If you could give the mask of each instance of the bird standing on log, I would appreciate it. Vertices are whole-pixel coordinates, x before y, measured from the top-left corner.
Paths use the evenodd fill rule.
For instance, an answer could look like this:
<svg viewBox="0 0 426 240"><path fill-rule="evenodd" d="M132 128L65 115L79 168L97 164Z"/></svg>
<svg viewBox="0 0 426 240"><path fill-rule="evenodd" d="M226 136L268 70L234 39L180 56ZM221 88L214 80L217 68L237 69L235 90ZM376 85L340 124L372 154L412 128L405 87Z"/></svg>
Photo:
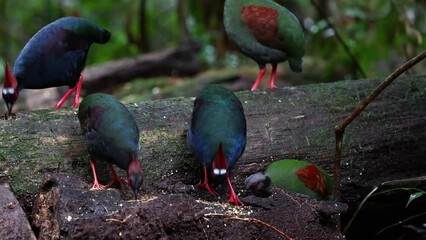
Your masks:
<svg viewBox="0 0 426 240"><path fill-rule="evenodd" d="M191 150L203 166L204 174L204 181L197 185L204 188L210 193L215 195L219 194L211 187L210 181L222 182L225 177L229 190L229 198L228 202L237 205L242 204L233 190L229 177L229 170L238 160L244 151L246 143L246 121L242 104L232 91L220 86L212 85L204 89L199 96L195 99L191 122L187 134L187 141Z"/></svg>
<svg viewBox="0 0 426 240"><path fill-rule="evenodd" d="M241 52L255 61L259 66L260 70L255 82L251 90L257 89L266 71L266 64L272 64L272 70L269 87L276 88L275 83L276 72L278 63L288 60L291 70L295 72L302 72L302 58L304 54L304 48L305 40L303 30L299 21L289 10L271 0L226 0L224 8L224 24L228 37L234 42Z"/></svg>
<svg viewBox="0 0 426 240"><path fill-rule="evenodd" d="M63 17L47 25L37 32L27 43L17 58L12 72L8 64L5 64L5 79L2 92L2 95L8 110L8 115L11 114L13 105L17 99L19 92L23 89L40 89L63 86L69 86L70 88L60 101L54 107L59 109L75 90L75 96L72 104L73 108L79 105L79 97L83 79L81 73L84 68L88 52L92 43L98 43L102 44L108 42L111 36L110 32L85 19L76 17Z"/></svg>
<svg viewBox="0 0 426 240"><path fill-rule="evenodd" d="M308 162L291 159L286 159L271 163L266 169L265 174L259 172L251 175L245 181L245 188L258 196L265 197L271 194L269 190L270 185L283 189L290 192L301 193L316 199L330 199L333 187L332 179L328 173L323 169Z"/></svg>
<svg viewBox="0 0 426 240"><path fill-rule="evenodd" d="M135 121L132 115L127 108L114 97L107 94L99 93L95 93L84 98L79 107L78 113L78 117L83 134L84 132L86 147L91 157L90 162L94 179L94 183L92 189L105 189L112 185L117 180L122 186L126 183L133 189L136 199L138 190L143 182L142 168L137 158L137 153L139 145L139 130ZM98 181L95 166L95 160L100 160L108 162L110 166L112 177L111 182L107 185L101 185ZM124 180L120 179L115 172L112 164L127 171L128 179Z"/></svg>

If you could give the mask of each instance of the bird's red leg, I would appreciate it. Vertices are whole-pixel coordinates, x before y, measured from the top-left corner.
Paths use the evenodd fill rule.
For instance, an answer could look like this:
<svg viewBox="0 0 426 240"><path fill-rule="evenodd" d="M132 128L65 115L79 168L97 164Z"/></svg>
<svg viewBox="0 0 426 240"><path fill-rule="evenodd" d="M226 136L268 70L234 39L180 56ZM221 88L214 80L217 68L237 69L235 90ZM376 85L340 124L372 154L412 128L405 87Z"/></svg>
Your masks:
<svg viewBox="0 0 426 240"><path fill-rule="evenodd" d="M75 90L76 86L74 88L70 88L61 99L53 108L61 108L64 103L70 96L74 90Z"/></svg>
<svg viewBox="0 0 426 240"><path fill-rule="evenodd" d="M109 163L111 171L111 175L112 177L110 183L106 186L110 186L111 185L116 181L120 184L123 189L124 187L125 182L127 185L127 180L126 180L119 178L114 169L111 163L110 165Z"/></svg>
<svg viewBox="0 0 426 240"><path fill-rule="evenodd" d="M238 199L238 198L234 191L229 178L228 174L227 173L226 177L229 190L229 196L228 194L229 198L228 203L232 203L236 205L237 206L244 204Z"/></svg>
<svg viewBox="0 0 426 240"><path fill-rule="evenodd" d="M78 82L77 82L75 90L75 95L73 103L72 103L71 107L78 107L79 105L80 97L80 93L82 86L83 81L83 77L81 74Z"/></svg>
<svg viewBox="0 0 426 240"><path fill-rule="evenodd" d="M275 80L277 68L277 64L275 63L273 64L272 65L272 70L270 79L270 83L269 85L270 89L273 89L278 87L275 84Z"/></svg>
<svg viewBox="0 0 426 240"><path fill-rule="evenodd" d="M266 66L262 67L264 68L261 68L259 72L255 82L251 89L251 91L253 91L257 89L266 71Z"/></svg>
<svg viewBox="0 0 426 240"><path fill-rule="evenodd" d="M108 186L102 185L98 182L98 180L96 172L95 163L91 160L90 159L90 163L93 175L94 181L94 183L91 189L89 190L100 190L108 188Z"/></svg>
<svg viewBox="0 0 426 240"><path fill-rule="evenodd" d="M70 106L75 107L79 105L79 97L83 79L82 75L81 74L79 80L77 83L74 87L69 89L61 99L54 107L55 108L61 108L64 103L71 95L74 91L76 92L73 104Z"/></svg>
<svg viewBox="0 0 426 240"><path fill-rule="evenodd" d="M208 181L208 178L207 169L204 165L204 182L202 183L200 182L197 186L207 189L208 192L213 195L218 195L218 194L210 185Z"/></svg>

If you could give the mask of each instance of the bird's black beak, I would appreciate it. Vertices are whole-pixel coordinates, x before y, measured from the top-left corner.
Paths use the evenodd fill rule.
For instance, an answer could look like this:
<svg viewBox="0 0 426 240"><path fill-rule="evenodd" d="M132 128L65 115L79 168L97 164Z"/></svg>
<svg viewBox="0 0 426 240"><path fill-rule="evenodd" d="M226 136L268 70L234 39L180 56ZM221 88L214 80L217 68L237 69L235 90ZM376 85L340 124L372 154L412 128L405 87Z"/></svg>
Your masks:
<svg viewBox="0 0 426 240"><path fill-rule="evenodd" d="M129 177L128 181L129 185L132 189L134 193L135 199L136 201L137 199L138 191L141 186L143 182L143 178L142 174L138 175L133 175Z"/></svg>
<svg viewBox="0 0 426 240"><path fill-rule="evenodd" d="M137 200L137 196L138 194L137 189L133 189L135 200Z"/></svg>
<svg viewBox="0 0 426 240"><path fill-rule="evenodd" d="M11 115L12 111L13 104L9 102L6 103L6 104L8 111L8 115Z"/></svg>

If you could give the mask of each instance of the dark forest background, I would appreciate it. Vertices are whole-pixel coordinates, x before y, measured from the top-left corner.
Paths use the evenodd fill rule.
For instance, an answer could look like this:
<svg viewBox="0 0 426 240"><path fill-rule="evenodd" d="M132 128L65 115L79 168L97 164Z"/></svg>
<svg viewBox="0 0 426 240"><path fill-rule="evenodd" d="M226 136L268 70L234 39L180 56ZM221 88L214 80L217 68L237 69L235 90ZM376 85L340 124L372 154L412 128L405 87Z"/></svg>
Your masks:
<svg viewBox="0 0 426 240"><path fill-rule="evenodd" d="M197 74L189 76L157 76L153 78L140 78L124 83L110 92L126 102L180 95L193 96L199 78L223 79L233 75L244 75L252 83L257 73L257 65L250 59L240 54L228 40L223 28L222 16L224 1L216 0L125 0L121 1L53 0L26 1L22 0L0 0L0 64L4 66L5 60L13 64L17 56L29 38L45 25L63 16L79 16L89 19L111 31L113 35L108 45L93 45L90 51L86 67L124 58L129 58L178 46L183 42L194 40L201 45L198 59L202 66ZM418 0L379 0L373 1L351 0L310 0L302 1L282 0L278 2L292 11L300 20L305 30L306 38L306 54L304 58L304 71L300 74L293 74L287 67L287 63L280 64L279 71L282 86L335 81L346 79L385 77L401 64L425 49L424 37L426 30L426 1ZM159 94L166 88L172 93L174 87L190 81L194 82L175 94ZM410 70L407 74L418 74L426 72L423 63ZM3 80L3 66L0 70L0 81Z"/></svg>

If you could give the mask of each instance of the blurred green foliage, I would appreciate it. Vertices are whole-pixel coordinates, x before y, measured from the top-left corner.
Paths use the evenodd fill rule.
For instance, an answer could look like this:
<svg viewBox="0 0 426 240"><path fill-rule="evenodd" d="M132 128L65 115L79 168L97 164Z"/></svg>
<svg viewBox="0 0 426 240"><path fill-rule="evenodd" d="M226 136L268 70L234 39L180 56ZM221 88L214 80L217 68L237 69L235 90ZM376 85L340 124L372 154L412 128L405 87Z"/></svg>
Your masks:
<svg viewBox="0 0 426 240"><path fill-rule="evenodd" d="M178 45L183 38L180 30L184 24L192 38L204 45L200 58L205 64L205 71L216 67L248 65L256 66L253 62L240 54L227 39L222 27L222 10L224 1L194 0L132 0L110 1L72 0L41 0L35 1L13 0L0 0L0 63L8 61L13 63L20 51L31 36L44 25L62 16L69 15L80 16L91 20L111 31L113 36L107 47L94 45L89 55L88 65L137 55L147 51L153 51ZM316 0L366 73L367 77L386 76L401 64L425 49L424 37L426 30L426 3L422 0L378 0L374 1L348 0ZM335 37L334 31L322 17L311 1L277 0L280 4L288 7L301 21L306 31L306 55L304 59L304 72L296 77L299 83L333 81L343 79L355 79L360 77L350 57ZM422 73L425 65L423 62L420 66L414 68L411 72ZM185 12L178 12L178 4L183 4ZM184 21L179 21L179 14L184 15Z"/></svg>

